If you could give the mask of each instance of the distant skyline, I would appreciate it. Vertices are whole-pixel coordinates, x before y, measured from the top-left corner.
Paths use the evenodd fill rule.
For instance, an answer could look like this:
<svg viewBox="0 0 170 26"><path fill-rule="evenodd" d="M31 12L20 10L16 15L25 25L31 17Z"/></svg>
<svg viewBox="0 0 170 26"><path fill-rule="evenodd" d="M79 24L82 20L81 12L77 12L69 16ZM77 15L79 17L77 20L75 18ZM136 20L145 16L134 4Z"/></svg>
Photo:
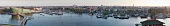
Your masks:
<svg viewBox="0 0 170 26"><path fill-rule="evenodd" d="M75 5L82 6L86 5L87 6L98 6L102 5L111 6L116 6L114 5L119 6L133 6L133 4L136 6L170 6L170 3L169 2L170 0L4 0L0 0L0 6L71 6L75 4Z"/></svg>

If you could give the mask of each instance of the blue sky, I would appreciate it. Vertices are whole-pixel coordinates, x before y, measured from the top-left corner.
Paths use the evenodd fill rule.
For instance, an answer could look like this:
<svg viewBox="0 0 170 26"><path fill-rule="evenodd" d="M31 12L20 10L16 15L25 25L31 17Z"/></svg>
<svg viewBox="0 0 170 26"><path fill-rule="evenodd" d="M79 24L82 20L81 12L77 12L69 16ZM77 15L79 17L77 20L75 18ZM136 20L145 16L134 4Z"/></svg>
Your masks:
<svg viewBox="0 0 170 26"><path fill-rule="evenodd" d="M128 6L132 6L133 4L137 6L170 6L170 3L169 2L170 0L4 0L0 0L0 6L71 6L75 4L81 6L85 5L90 6L96 6L105 5L110 6L113 5L111 6L115 5Z"/></svg>

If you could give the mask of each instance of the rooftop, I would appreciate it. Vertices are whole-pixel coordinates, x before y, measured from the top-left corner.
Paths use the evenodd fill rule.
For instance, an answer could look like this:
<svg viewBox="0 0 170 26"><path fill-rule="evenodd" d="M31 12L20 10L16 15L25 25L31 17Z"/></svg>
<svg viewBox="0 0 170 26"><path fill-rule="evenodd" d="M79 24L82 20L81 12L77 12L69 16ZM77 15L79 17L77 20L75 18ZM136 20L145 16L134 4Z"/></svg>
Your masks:
<svg viewBox="0 0 170 26"><path fill-rule="evenodd" d="M165 23L158 21L160 20L147 20L139 23L146 25L158 24L163 24Z"/></svg>

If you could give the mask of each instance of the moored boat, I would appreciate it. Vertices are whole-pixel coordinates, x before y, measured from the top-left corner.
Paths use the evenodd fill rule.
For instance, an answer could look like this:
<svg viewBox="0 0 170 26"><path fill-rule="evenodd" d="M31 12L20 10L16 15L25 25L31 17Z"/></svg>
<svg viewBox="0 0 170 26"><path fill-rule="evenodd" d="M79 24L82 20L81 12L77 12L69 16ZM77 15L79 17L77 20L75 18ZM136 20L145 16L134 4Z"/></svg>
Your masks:
<svg viewBox="0 0 170 26"><path fill-rule="evenodd" d="M100 18L104 17L104 15L103 15L99 15L95 17Z"/></svg>
<svg viewBox="0 0 170 26"><path fill-rule="evenodd" d="M124 16L119 17L119 19L129 19L129 16L126 15Z"/></svg>

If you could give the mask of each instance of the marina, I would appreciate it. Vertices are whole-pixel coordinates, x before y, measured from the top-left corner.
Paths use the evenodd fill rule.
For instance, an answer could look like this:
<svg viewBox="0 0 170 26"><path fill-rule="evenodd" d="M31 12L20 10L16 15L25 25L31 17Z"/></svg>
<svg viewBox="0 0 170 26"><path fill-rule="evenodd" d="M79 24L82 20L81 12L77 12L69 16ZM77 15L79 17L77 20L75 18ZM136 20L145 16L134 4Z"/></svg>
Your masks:
<svg viewBox="0 0 170 26"><path fill-rule="evenodd" d="M143 21L147 20L147 18L143 18L143 19L139 17L133 18L135 17L131 17L128 19L117 19L113 17L98 18L94 15L95 16L91 16L87 14L81 14L81 15L73 13L65 13L62 15L50 15L43 13L40 13L40 14L32 14L32 18L27 21L25 25L28 26L135 26L135 24L136 24ZM11 21L9 19L12 17L8 17L11 15L3 15L0 17L5 19L0 19L0 21L3 21L1 23L7 24L11 24L9 22ZM168 22L169 18L165 19L157 19L160 21L165 23L167 23L164 25L168 26L170 25L165 25L168 24L170 24ZM19 21L15 20L18 22L21 22ZM43 15L39 15L41 14L42 14ZM14 22L13 20L12 23ZM120 25L123 24L125 25Z"/></svg>

